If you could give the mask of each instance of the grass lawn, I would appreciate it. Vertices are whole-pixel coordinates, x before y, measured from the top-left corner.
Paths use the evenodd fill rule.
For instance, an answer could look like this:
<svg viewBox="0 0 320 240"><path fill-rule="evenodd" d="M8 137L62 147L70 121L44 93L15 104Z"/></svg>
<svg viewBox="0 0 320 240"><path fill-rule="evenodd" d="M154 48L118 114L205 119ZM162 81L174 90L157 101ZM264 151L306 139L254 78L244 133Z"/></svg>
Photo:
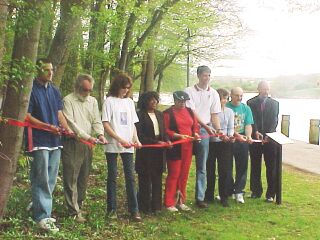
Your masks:
<svg viewBox="0 0 320 240"><path fill-rule="evenodd" d="M55 198L53 215L57 220L60 232L56 234L47 234L40 231L31 219L30 213L24 211L30 200L30 194L27 168L19 170L7 209L7 215L0 223L0 239L140 239L267 239L320 239L320 176L302 172L287 166L284 167L283 176L283 204L279 205L267 203L262 199L255 199L245 198L246 203L242 205L234 203L231 199L229 208L224 208L218 203L211 204L208 209L197 209L194 205L194 190L195 168L193 163L188 184L188 205L192 207L194 211L187 213L169 213L164 210L158 215L143 216L143 223L134 223L129 221L125 201L125 194L122 171L119 171L119 184L118 195L119 219L111 221L104 218L105 208L105 162L102 150L97 146L85 208L88 213L88 223L82 224L75 223L72 218L67 216L64 204L62 183L60 178L54 193Z"/></svg>

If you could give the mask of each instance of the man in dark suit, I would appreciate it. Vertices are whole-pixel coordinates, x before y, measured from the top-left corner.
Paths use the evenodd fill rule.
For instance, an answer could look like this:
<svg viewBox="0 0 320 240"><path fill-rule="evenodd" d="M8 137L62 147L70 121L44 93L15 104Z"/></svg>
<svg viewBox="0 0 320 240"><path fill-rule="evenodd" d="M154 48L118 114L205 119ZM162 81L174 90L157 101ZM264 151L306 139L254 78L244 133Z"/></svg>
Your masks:
<svg viewBox="0 0 320 240"><path fill-rule="evenodd" d="M251 108L254 120L252 135L253 140L254 139L262 140L262 143L255 143L251 145L249 149L250 153L251 163L250 188L252 192L251 197L254 198L260 198L263 191L261 179L261 171L262 155L263 153L266 167L267 184L266 199L267 202L273 202L275 194L275 171L276 149L275 143L266 141L266 133L270 133L275 132L278 123L279 105L278 101L275 100L268 96L270 89L269 83L266 81L261 81L258 85L258 95L247 101L247 105Z"/></svg>

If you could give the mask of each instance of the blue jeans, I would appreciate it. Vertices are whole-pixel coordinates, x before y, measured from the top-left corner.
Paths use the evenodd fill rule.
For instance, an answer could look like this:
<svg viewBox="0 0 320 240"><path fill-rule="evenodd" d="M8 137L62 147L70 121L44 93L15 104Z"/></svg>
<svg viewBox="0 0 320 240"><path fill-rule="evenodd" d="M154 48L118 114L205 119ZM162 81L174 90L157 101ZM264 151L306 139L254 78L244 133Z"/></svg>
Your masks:
<svg viewBox="0 0 320 240"><path fill-rule="evenodd" d="M196 161L196 181L195 196L195 200L198 201L204 201L205 196L206 184L206 164L208 156L209 150L209 138L204 138L199 142L195 143L196 145L196 153L195 157ZM200 131L200 135L208 135L207 131L203 128L201 128Z"/></svg>
<svg viewBox="0 0 320 240"><path fill-rule="evenodd" d="M126 192L127 195L128 209L131 214L137 213L138 209L137 194L135 188L134 168L133 157L133 153L120 153L121 159L122 159L125 178ZM117 159L118 153L106 153L107 165L107 212L116 211L117 209L117 199L116 195L117 189L117 181L116 183L117 175Z"/></svg>
<svg viewBox="0 0 320 240"><path fill-rule="evenodd" d="M235 142L234 145L234 149L233 153L235 161L236 171L236 173L234 185L234 194L243 193L246 185L247 175L248 163L249 147L248 143L239 142Z"/></svg>
<svg viewBox="0 0 320 240"><path fill-rule="evenodd" d="M50 218L52 210L52 194L55 186L59 168L59 164L61 152L60 148L55 150L37 150L32 153L33 160L31 163L30 177L31 183L32 203L32 209L33 219L38 222L45 218Z"/></svg>

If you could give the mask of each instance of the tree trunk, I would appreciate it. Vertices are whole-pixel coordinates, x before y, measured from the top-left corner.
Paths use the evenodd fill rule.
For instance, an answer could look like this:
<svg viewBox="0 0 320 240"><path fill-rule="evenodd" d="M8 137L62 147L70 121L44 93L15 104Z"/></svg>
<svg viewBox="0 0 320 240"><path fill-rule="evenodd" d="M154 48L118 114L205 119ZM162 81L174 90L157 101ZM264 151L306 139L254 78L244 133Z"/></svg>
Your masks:
<svg viewBox="0 0 320 240"><path fill-rule="evenodd" d="M4 55L5 49L4 49L5 31L6 26L8 11L8 1L6 0L2 0L0 6L0 68L2 65L2 60ZM1 95L0 97L1 99Z"/></svg>
<svg viewBox="0 0 320 240"><path fill-rule="evenodd" d="M118 67L120 70L125 71L129 45L130 41L132 40L133 30L134 27L137 19L136 13L136 9L138 9L144 1L145 0L137 0L133 9L131 13L130 14L127 24L125 32L125 36L123 41L122 44L121 54Z"/></svg>
<svg viewBox="0 0 320 240"><path fill-rule="evenodd" d="M5 52L4 44L5 40L5 31L8 13L8 1L6 0L2 0L2 2L0 5L0 70L2 66L2 60L4 56ZM0 113L2 109L2 102L5 96L5 94L6 88L0 84Z"/></svg>
<svg viewBox="0 0 320 240"><path fill-rule="evenodd" d="M41 57L47 57L49 53L51 43L53 39L53 35L54 21L57 8L57 1L59 0L53 0L51 4L51 2L47 2L44 4L49 4L51 5L47 6L48 10L45 18L42 19L42 22L40 36L38 51L38 58Z"/></svg>
<svg viewBox="0 0 320 240"><path fill-rule="evenodd" d="M159 93L160 93L163 79L164 74L162 73L164 72L160 72L159 75L157 87L157 90L155 90Z"/></svg>
<svg viewBox="0 0 320 240"><path fill-rule="evenodd" d="M145 91L153 91L154 79L154 57L155 53L154 48L152 48L148 50L147 61L146 75L145 82Z"/></svg>
<svg viewBox="0 0 320 240"><path fill-rule="evenodd" d="M106 87L107 78L108 78L110 72L110 68L108 65L101 73L101 75L98 87L98 103L100 107L101 108L102 108L102 104L104 100Z"/></svg>
<svg viewBox="0 0 320 240"><path fill-rule="evenodd" d="M126 71L131 63L133 58L136 53L136 49L142 46L146 39L151 35L153 30L158 26L160 26L160 24L163 19L163 18L170 8L180 1L178 0L166 0L159 9L155 10L151 20L147 28L146 29L137 40L136 44L130 51L127 56L126 63Z"/></svg>
<svg viewBox="0 0 320 240"><path fill-rule="evenodd" d="M28 26L23 26L27 29L22 33L16 31L12 57L12 70L18 68L22 75L22 79L13 79L13 75L8 83L7 95L4 104L3 113L3 117L7 117L17 119L23 121L26 115L32 86L32 72L36 59L39 39L41 22L41 17L32 15L33 19L28 20L29 15L28 11L37 9L42 5L42 1L37 1L33 0L28 3L25 8L20 10L18 13L18 30L22 26L25 21L29 22ZM23 132L23 128L0 124L0 140L1 144L0 149L1 154L0 159L0 219L4 216L6 204L9 198L10 190L12 186L14 174L16 170L17 160L19 156L22 142Z"/></svg>
<svg viewBox="0 0 320 240"><path fill-rule="evenodd" d="M77 7L82 7L82 0L61 0L60 5L60 13L61 17L50 49L48 58L52 61L53 65L56 69L55 73L53 76L53 81L57 87L59 86L67 63L70 51L70 44L76 35L76 31L77 31L81 24L80 14L78 13L74 14L72 11Z"/></svg>
<svg viewBox="0 0 320 240"><path fill-rule="evenodd" d="M140 95L145 92L145 81L146 77L147 65L147 53L145 53L143 57L141 73L141 79L140 86L139 95Z"/></svg>
<svg viewBox="0 0 320 240"><path fill-rule="evenodd" d="M72 48L69 54L68 59L63 76L61 82L60 86L60 90L63 96L65 96L74 90L74 86L75 80L79 72L80 66L79 47L78 45L70 47ZM81 37L80 34L77 34L78 37Z"/></svg>

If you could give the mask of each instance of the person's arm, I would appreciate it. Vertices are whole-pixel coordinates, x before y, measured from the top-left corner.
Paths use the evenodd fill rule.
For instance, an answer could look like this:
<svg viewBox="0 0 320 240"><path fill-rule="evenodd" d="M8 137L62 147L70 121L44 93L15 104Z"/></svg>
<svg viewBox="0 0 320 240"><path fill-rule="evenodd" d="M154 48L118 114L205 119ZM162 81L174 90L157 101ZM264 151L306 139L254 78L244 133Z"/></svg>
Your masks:
<svg viewBox="0 0 320 240"><path fill-rule="evenodd" d="M98 103L96 99L93 99L93 115L92 113L93 118L91 122L93 131L99 136L104 134L104 129L101 121L101 117L99 112Z"/></svg>
<svg viewBox="0 0 320 240"><path fill-rule="evenodd" d="M142 146L141 142L140 142L137 134L137 130L135 126L135 124L133 124L133 129L134 127L133 131L134 129L133 134L133 143L139 148L143 147Z"/></svg>
<svg viewBox="0 0 320 240"><path fill-rule="evenodd" d="M221 132L221 129L220 120L218 116L218 113L212 113L211 116L211 121L216 132L217 133Z"/></svg>
<svg viewBox="0 0 320 240"><path fill-rule="evenodd" d="M96 140L91 137L91 136L81 129L75 121L74 116L74 111L71 102L67 99L65 98L63 102L63 114L68 123L71 127L77 136L78 137L82 139L87 140L91 142L93 142Z"/></svg>
<svg viewBox="0 0 320 240"><path fill-rule="evenodd" d="M72 134L73 132L68 125L67 121L62 111L60 109L58 112L58 118L59 122L63 129L65 129L65 130L68 134Z"/></svg>
<svg viewBox="0 0 320 240"><path fill-rule="evenodd" d="M214 129L213 129L201 120L198 114L194 111L193 112L198 123L202 127L206 130L208 134L212 134L214 133Z"/></svg>
<svg viewBox="0 0 320 240"><path fill-rule="evenodd" d="M123 146L126 147L126 146L131 147L131 144L123 139L119 136L116 133L111 126L109 122L105 121L106 122L103 122L104 129L107 134L111 137L113 138Z"/></svg>
<svg viewBox="0 0 320 240"><path fill-rule="evenodd" d="M272 130L276 131L276 130L278 123L279 107L279 102L274 100L275 102L273 108L274 108L273 110L274 114L273 119L269 120L272 122L271 127Z"/></svg>
<svg viewBox="0 0 320 240"><path fill-rule="evenodd" d="M168 113L164 113L164 121L165 131L170 138L171 139L175 140L189 138L187 137L191 138L193 137L177 133L169 128L170 124L170 117Z"/></svg>
<svg viewBox="0 0 320 240"><path fill-rule="evenodd" d="M60 133L60 131L59 127L53 125L48 123L43 122L32 116L31 113L27 113L27 118L30 123L37 126L42 128L46 128L50 130L55 134L59 135Z"/></svg>

